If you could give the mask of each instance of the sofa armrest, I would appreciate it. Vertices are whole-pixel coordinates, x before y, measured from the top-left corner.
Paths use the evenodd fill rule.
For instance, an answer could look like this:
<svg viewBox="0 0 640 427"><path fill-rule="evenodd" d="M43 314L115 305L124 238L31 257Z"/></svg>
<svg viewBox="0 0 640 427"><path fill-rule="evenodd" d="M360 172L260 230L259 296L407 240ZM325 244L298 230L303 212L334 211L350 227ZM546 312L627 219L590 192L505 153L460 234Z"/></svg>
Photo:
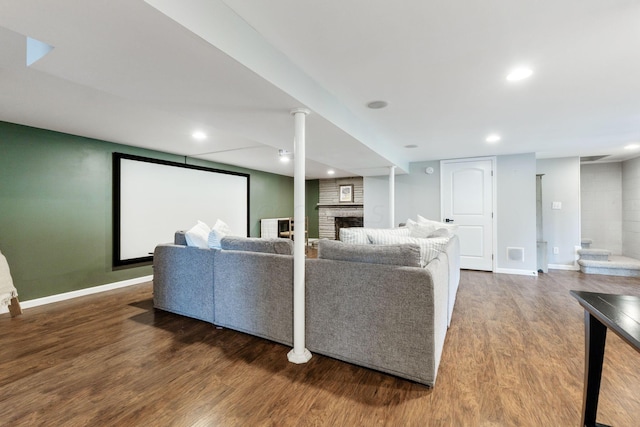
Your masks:
<svg viewBox="0 0 640 427"><path fill-rule="evenodd" d="M448 325L451 325L452 316L460 280L460 243L457 235L453 235L447 245L445 254L447 259L449 276L448 279L449 286L448 293L449 291L448 304Z"/></svg>
<svg viewBox="0 0 640 427"><path fill-rule="evenodd" d="M154 307L164 310L214 323L214 316L213 267L216 250L170 244L162 244L155 247L153 270L154 274L153 283L153 291Z"/></svg>

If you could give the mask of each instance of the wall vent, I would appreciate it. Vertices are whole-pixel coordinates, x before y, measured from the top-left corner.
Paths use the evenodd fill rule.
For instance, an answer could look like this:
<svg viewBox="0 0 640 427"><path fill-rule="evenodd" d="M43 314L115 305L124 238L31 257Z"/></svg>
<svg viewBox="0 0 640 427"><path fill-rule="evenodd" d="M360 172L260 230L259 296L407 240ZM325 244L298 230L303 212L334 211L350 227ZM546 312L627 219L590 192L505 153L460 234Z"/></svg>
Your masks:
<svg viewBox="0 0 640 427"><path fill-rule="evenodd" d="M583 163L590 162L594 162L610 156L608 155L596 155L594 156L584 156L580 157L580 162Z"/></svg>
<svg viewBox="0 0 640 427"><path fill-rule="evenodd" d="M510 261L515 261L524 262L524 248L520 247L507 247L507 259Z"/></svg>

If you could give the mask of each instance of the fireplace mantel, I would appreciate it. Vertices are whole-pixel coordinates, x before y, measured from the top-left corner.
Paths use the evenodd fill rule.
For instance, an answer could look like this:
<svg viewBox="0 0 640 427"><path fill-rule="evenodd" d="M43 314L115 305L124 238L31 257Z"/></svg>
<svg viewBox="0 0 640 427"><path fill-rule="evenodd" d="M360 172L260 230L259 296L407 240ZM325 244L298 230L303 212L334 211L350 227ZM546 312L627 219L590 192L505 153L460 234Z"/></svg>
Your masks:
<svg viewBox="0 0 640 427"><path fill-rule="evenodd" d="M317 204L318 209L319 208L363 208L363 204L353 203L341 203L337 204Z"/></svg>

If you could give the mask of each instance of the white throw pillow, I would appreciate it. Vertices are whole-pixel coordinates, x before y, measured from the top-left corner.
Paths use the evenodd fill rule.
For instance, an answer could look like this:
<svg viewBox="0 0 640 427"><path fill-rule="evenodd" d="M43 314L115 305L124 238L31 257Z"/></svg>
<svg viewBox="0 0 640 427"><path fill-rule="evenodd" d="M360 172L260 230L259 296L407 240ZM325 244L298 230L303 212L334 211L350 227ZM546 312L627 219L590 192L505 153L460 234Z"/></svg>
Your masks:
<svg viewBox="0 0 640 427"><path fill-rule="evenodd" d="M188 246L203 248L207 248L208 246L207 242L209 236L210 230L207 224L201 221L198 221L197 224L190 229L185 233L185 238Z"/></svg>
<svg viewBox="0 0 640 427"><path fill-rule="evenodd" d="M212 248L221 249L221 240L226 236L231 234L231 231L228 225L222 221L223 220L218 219L208 235L208 247Z"/></svg>
<svg viewBox="0 0 640 427"><path fill-rule="evenodd" d="M373 244L394 244L413 243L419 245L420 249L420 263L422 267L424 267L435 258L437 258L440 253L445 252L449 238L418 238L406 236L387 236L382 239L375 237L371 240Z"/></svg>
<svg viewBox="0 0 640 427"><path fill-rule="evenodd" d="M339 238L343 243L348 244L357 244L361 245L365 244L369 244L369 239L366 233L367 229L360 227L349 227L345 228L341 228L339 232Z"/></svg>
<svg viewBox="0 0 640 427"><path fill-rule="evenodd" d="M412 220L408 218L406 225L410 232L409 234L411 237L422 238L427 238L434 232L438 229L435 225L431 224L422 224Z"/></svg>
<svg viewBox="0 0 640 427"><path fill-rule="evenodd" d="M402 227L404 228L382 229L367 229L367 235L370 242L375 244L374 239L379 242L381 242L376 244L387 244L387 238L399 236L403 236L408 237L410 233L410 229Z"/></svg>
<svg viewBox="0 0 640 427"><path fill-rule="evenodd" d="M457 234L458 226L448 223L444 223L430 220L423 217L417 214L417 220L418 224L423 225L430 225L434 227L434 230L443 228L449 231L451 235Z"/></svg>

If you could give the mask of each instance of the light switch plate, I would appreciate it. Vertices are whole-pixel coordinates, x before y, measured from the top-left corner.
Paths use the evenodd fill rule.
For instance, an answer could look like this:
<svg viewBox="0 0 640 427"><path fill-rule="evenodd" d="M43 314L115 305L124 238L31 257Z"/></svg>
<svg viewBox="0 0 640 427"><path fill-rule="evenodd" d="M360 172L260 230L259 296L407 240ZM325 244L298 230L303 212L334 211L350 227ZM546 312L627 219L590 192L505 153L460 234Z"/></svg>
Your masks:
<svg viewBox="0 0 640 427"><path fill-rule="evenodd" d="M553 202L552 203L552 209L556 210L560 210L562 207L562 203L560 202L555 201Z"/></svg>

